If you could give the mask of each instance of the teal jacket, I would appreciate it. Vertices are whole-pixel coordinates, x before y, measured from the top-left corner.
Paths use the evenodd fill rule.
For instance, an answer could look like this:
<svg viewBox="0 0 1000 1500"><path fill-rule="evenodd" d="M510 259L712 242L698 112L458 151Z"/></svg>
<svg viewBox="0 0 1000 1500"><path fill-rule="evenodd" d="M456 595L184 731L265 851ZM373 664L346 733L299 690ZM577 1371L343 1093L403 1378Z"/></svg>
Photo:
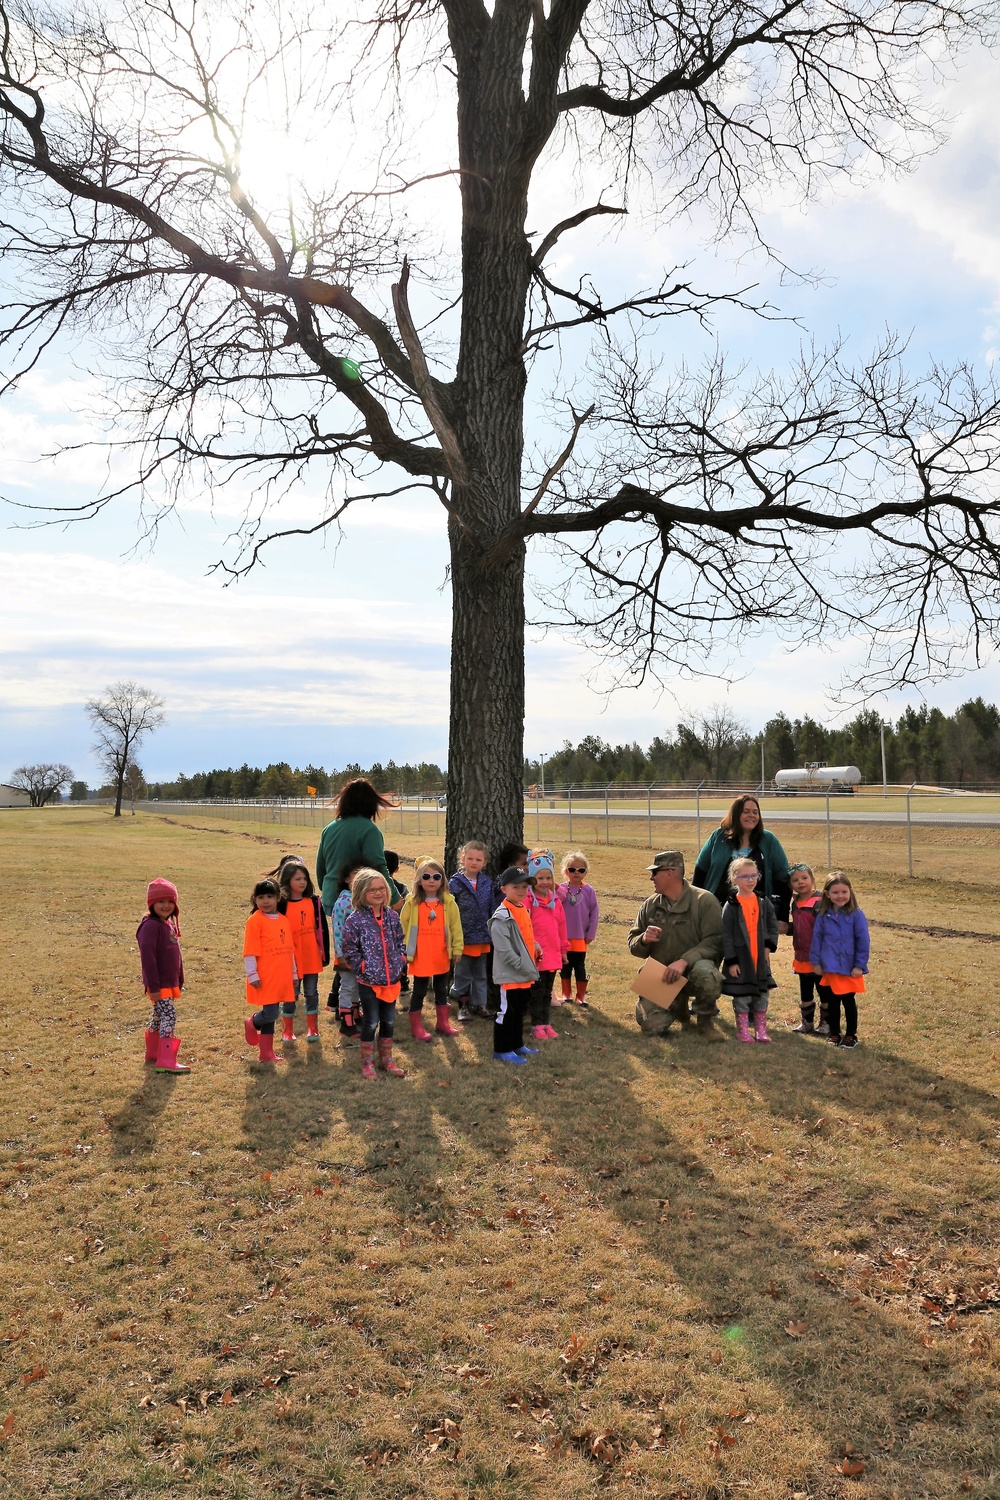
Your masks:
<svg viewBox="0 0 1000 1500"><path fill-rule="evenodd" d="M721 826L713 832L699 853L690 884L712 892L723 905L731 894L727 878L727 868L736 854ZM763 870L763 889L758 888L757 894L765 896L773 903L779 921L788 922L790 895L788 859L779 840L765 828L760 834L759 852Z"/></svg>
<svg viewBox="0 0 1000 1500"><path fill-rule="evenodd" d="M359 862L377 871L384 876L392 905L397 904L395 888L385 863L383 835L374 821L361 817L351 817L332 821L323 829L316 858L316 877L321 889L322 902L327 912L331 911L341 888L341 873L346 863Z"/></svg>

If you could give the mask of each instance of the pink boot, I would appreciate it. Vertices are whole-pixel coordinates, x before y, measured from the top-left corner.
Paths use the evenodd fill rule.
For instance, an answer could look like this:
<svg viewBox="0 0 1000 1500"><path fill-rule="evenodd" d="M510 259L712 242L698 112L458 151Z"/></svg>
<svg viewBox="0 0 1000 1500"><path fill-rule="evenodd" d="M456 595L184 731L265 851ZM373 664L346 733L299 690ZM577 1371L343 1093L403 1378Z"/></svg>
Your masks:
<svg viewBox="0 0 1000 1500"><path fill-rule="evenodd" d="M261 1043L261 1035L254 1026L252 1016L245 1017L245 1036L248 1046L255 1048L259 1047Z"/></svg>
<svg viewBox="0 0 1000 1500"><path fill-rule="evenodd" d="M314 1013L307 1014L307 1042L317 1042L320 1040L318 1026L318 1015Z"/></svg>
<svg viewBox="0 0 1000 1500"><path fill-rule="evenodd" d="M758 1011L754 1013L754 1040L759 1043L765 1043L769 1044L771 1040L767 1034L767 1012Z"/></svg>
<svg viewBox="0 0 1000 1500"><path fill-rule="evenodd" d="M427 1031L423 1024L421 1011L409 1011L409 1020L411 1035L413 1039L430 1043L433 1041L432 1035Z"/></svg>
<svg viewBox="0 0 1000 1500"><path fill-rule="evenodd" d="M260 1061L273 1063L284 1062L284 1056L274 1053L274 1038L273 1033L260 1033Z"/></svg>
<svg viewBox="0 0 1000 1500"><path fill-rule="evenodd" d="M446 1036L458 1036L459 1030L450 1023L450 1011L448 1003L436 1005L436 1033Z"/></svg>
<svg viewBox="0 0 1000 1500"><path fill-rule="evenodd" d="M291 1016L284 1016L282 1020L282 1044L295 1044L296 1039L294 1032L294 1018Z"/></svg>
<svg viewBox="0 0 1000 1500"><path fill-rule="evenodd" d="M375 1080L377 1076L374 1061L375 1042L361 1042L360 1044L360 1052L361 1072L363 1077L369 1080Z"/></svg>
<svg viewBox="0 0 1000 1500"><path fill-rule="evenodd" d="M751 1043L755 1040L754 1036L750 1034L748 1013L743 1012L736 1012L736 1023L738 1039L740 1042Z"/></svg>
<svg viewBox="0 0 1000 1500"><path fill-rule="evenodd" d="M190 1073L190 1068L177 1062L177 1055L180 1043L178 1037L159 1037L159 1045L156 1072L161 1073Z"/></svg>
<svg viewBox="0 0 1000 1500"><path fill-rule="evenodd" d="M379 1067L391 1076L399 1078L405 1077L405 1071L393 1061L393 1039L380 1037L378 1041Z"/></svg>
<svg viewBox="0 0 1000 1500"><path fill-rule="evenodd" d="M544 1028L546 1035L549 1039L557 1039L559 1034L549 1023Z"/></svg>
<svg viewBox="0 0 1000 1500"><path fill-rule="evenodd" d="M531 1034L534 1040L548 1040L550 1035L549 1030L546 1026L541 1024L532 1027Z"/></svg>
<svg viewBox="0 0 1000 1500"><path fill-rule="evenodd" d="M147 1029L145 1033L145 1063L154 1063L158 1060L159 1042L159 1033Z"/></svg>

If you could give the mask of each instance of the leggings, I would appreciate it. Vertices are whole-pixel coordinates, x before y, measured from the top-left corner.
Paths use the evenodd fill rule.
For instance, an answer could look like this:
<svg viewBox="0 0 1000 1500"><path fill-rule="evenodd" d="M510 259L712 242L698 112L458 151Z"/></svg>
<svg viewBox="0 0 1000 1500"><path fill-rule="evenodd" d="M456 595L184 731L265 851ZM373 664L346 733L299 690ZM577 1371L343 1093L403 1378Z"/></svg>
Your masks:
<svg viewBox="0 0 1000 1500"><path fill-rule="evenodd" d="M819 1001L820 1023L828 1023L830 994L828 987L821 984L818 976L814 973L799 973L800 1007L803 1022L810 1025L815 1021L815 998L818 994Z"/></svg>
<svg viewBox="0 0 1000 1500"><path fill-rule="evenodd" d="M319 1004L318 983L319 974L306 974L294 981L294 990L296 999L291 1002L284 1002L282 1008L282 1014L286 1016L294 1016L296 1011L296 1004L300 991L304 992L305 1000L305 1010L307 1015L314 1015L318 1013Z"/></svg>
<svg viewBox="0 0 1000 1500"><path fill-rule="evenodd" d="M149 1026L149 1031L165 1039L172 1037L176 1023L176 1011L173 999L161 999L153 1003L151 1020Z"/></svg>
<svg viewBox="0 0 1000 1500"><path fill-rule="evenodd" d="M569 980L571 975L575 975L578 983L588 983L588 976L586 970L586 951L569 951L560 971L561 980Z"/></svg>
<svg viewBox="0 0 1000 1500"><path fill-rule="evenodd" d="M540 971L539 976L529 992L529 1005L531 1021L534 1026L548 1026L550 1019L553 982L557 971Z"/></svg>
<svg viewBox="0 0 1000 1500"><path fill-rule="evenodd" d="M429 987L433 986L435 1006L447 1005L449 997L449 971L432 976L412 976L412 991L409 1007L411 1013L421 1011L424 999Z"/></svg>
<svg viewBox="0 0 1000 1500"><path fill-rule="evenodd" d="M856 992L837 995L831 991L829 999L829 1021L831 1035L840 1035L840 1010L842 1002L844 1011L845 1035L856 1035L857 1029L857 1015Z"/></svg>
<svg viewBox="0 0 1000 1500"><path fill-rule="evenodd" d="M380 1000L370 986L359 982L358 988L363 1014L359 1039L364 1042L374 1042L377 1030L382 1040L392 1040L394 1033L396 1006L395 1001L389 1002Z"/></svg>
<svg viewBox="0 0 1000 1500"><path fill-rule="evenodd" d="M261 1034L273 1035L275 1028L275 1023L280 1013L281 1003L267 1004L252 1016L252 1021L255 1028Z"/></svg>

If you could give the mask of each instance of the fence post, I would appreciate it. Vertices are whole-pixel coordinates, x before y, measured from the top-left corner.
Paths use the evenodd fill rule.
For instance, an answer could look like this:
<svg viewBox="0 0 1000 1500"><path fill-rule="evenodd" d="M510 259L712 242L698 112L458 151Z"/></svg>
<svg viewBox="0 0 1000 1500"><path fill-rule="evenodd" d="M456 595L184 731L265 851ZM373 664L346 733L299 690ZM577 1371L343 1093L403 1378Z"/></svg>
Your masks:
<svg viewBox="0 0 1000 1500"><path fill-rule="evenodd" d="M911 879L913 875L912 836L911 809L911 795L915 782L908 789L906 795L907 831L908 853L908 874Z"/></svg>
<svg viewBox="0 0 1000 1500"><path fill-rule="evenodd" d="M541 842L540 835L540 803L541 799L536 788L535 794L536 824L536 846L540 847Z"/></svg>
<svg viewBox="0 0 1000 1500"><path fill-rule="evenodd" d="M399 805L400 817L400 833L402 834L404 830L404 816L405 794L401 792Z"/></svg>
<svg viewBox="0 0 1000 1500"><path fill-rule="evenodd" d="M439 801L437 797L435 797L435 837L437 837L439 833L439 813L440 809L439 805Z"/></svg>
<svg viewBox="0 0 1000 1500"><path fill-rule="evenodd" d="M827 789L826 796L826 811L827 833L828 857L828 868L832 868L832 854L831 831L830 806L830 793Z"/></svg>
<svg viewBox="0 0 1000 1500"><path fill-rule="evenodd" d="M417 834L420 835L421 830L420 819L422 794L418 792L416 804L417 818Z"/></svg>
<svg viewBox="0 0 1000 1500"><path fill-rule="evenodd" d="M696 848L699 854L702 846L701 833L701 820L700 803L701 789L704 784L703 780L696 789Z"/></svg>
<svg viewBox="0 0 1000 1500"><path fill-rule="evenodd" d="M609 784L605 785L605 810L606 832L606 846L610 845L609 805Z"/></svg>
<svg viewBox="0 0 1000 1500"><path fill-rule="evenodd" d="M652 786L647 787L647 810L648 832L648 846L651 851L653 848L653 835L652 824L651 801Z"/></svg>
<svg viewBox="0 0 1000 1500"><path fill-rule="evenodd" d="M568 842L572 843L573 836L572 823L572 801L573 787L571 783L568 790Z"/></svg>

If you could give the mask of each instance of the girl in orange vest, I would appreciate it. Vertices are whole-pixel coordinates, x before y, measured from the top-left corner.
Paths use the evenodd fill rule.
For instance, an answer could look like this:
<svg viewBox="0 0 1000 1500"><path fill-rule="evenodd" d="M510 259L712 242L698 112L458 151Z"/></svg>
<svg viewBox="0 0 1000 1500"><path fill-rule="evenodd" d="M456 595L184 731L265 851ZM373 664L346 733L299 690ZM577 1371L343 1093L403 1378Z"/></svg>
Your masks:
<svg viewBox="0 0 1000 1500"><path fill-rule="evenodd" d="M261 1062L274 1062L281 1060L274 1052L273 1042L275 1023L280 1013L282 1004L294 1001L296 973L293 933L287 918L278 912L280 889L276 881L264 878L255 885L252 897L253 912L246 924L243 953L246 976L246 998L248 1004L261 1005L253 1016L245 1018L245 1035L248 1045L259 1049Z"/></svg>
<svg viewBox="0 0 1000 1500"><path fill-rule="evenodd" d="M416 1040L429 1042L433 1039L423 1026L421 1012L424 998L429 987L433 985L436 1014L436 1033L453 1037L459 1033L450 1021L448 992L451 966L462 955L464 940L458 903L447 888L443 866L431 858L421 858L417 863L412 893L407 898L400 912L409 975L412 981L412 993L409 1008L410 1035Z"/></svg>
<svg viewBox="0 0 1000 1500"><path fill-rule="evenodd" d="M298 856L285 856L275 873L281 891L277 910L287 918L292 929L296 966L299 976L295 982L295 999L282 1006L282 1040L284 1044L295 1044L294 1017L300 989L304 992L308 1042L318 1042L319 974L329 961L330 956L328 923L307 868Z"/></svg>

